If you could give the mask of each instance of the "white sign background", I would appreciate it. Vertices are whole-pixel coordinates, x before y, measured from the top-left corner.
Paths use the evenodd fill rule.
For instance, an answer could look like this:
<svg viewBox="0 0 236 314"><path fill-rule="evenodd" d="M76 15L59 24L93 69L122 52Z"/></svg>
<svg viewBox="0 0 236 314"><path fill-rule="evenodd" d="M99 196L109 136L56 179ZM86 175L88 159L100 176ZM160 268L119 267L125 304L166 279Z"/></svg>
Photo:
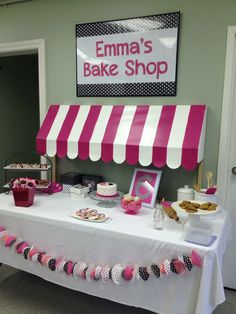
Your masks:
<svg viewBox="0 0 236 314"><path fill-rule="evenodd" d="M84 37L77 37L77 79L79 84L106 84L108 83L163 82L175 81L176 71L177 38L178 32L178 28L153 30L142 32L133 32L98 36ZM105 45L126 43L130 46L131 42L137 42L140 53L119 55L106 56L100 57L105 54ZM118 66L113 66L113 71L116 75L109 75L109 67L113 64ZM101 71L102 62L103 63L103 77Z"/></svg>

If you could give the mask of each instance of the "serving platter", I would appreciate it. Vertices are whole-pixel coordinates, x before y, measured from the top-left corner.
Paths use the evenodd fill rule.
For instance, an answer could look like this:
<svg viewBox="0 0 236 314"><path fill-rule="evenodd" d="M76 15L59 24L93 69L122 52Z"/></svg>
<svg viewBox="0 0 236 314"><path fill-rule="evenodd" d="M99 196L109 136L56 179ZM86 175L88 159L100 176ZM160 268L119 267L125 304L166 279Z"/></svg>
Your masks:
<svg viewBox="0 0 236 314"><path fill-rule="evenodd" d="M71 216L79 220L90 222L95 222L99 223L104 222L109 219L109 216L108 216L103 213L101 213L96 210L91 209L87 208L85 209L80 209L73 212ZM100 216L102 217L99 217Z"/></svg>
<svg viewBox="0 0 236 314"><path fill-rule="evenodd" d="M35 187L36 191L37 189L41 190L48 189L50 187L51 183L46 184L48 185L36 184ZM10 183L9 182L4 185L3 184L3 188L9 188L10 190Z"/></svg>
<svg viewBox="0 0 236 314"><path fill-rule="evenodd" d="M208 210L198 209L198 211L193 213L188 212L184 209L180 207L180 203L182 203L182 201L175 201L177 202L173 202L171 205L173 209L180 213L183 213L189 215L195 215L206 216L213 215L221 211L221 207L218 205L215 210ZM197 203L201 205L206 203L207 202L200 201L190 200L190 202Z"/></svg>
<svg viewBox="0 0 236 314"><path fill-rule="evenodd" d="M106 218L94 220L90 219L86 219L78 216L74 214L70 215L74 218L78 219L78 220L90 222L101 223L107 221L109 218L109 216L104 217Z"/></svg>
<svg viewBox="0 0 236 314"><path fill-rule="evenodd" d="M32 168L34 167L28 167L28 168L26 167L22 168L12 167L9 165L6 166L2 168L5 170L20 171L47 171L52 167L49 165L45 168L36 167Z"/></svg>

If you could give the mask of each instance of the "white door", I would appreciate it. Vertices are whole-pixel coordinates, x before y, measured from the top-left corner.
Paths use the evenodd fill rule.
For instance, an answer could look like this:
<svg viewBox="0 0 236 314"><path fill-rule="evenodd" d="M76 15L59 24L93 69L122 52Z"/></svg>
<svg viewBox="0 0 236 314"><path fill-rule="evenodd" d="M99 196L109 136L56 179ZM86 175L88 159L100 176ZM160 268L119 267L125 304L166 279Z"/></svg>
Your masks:
<svg viewBox="0 0 236 314"><path fill-rule="evenodd" d="M231 241L228 243L225 255L223 261L223 270L222 268L224 286L230 288L236 289L236 27L234 26L228 28L227 46L226 55L225 76L221 126L221 132L219 153L218 172L218 177L217 182L219 190L219 197L222 207L228 212L231 222L232 227L231 230Z"/></svg>

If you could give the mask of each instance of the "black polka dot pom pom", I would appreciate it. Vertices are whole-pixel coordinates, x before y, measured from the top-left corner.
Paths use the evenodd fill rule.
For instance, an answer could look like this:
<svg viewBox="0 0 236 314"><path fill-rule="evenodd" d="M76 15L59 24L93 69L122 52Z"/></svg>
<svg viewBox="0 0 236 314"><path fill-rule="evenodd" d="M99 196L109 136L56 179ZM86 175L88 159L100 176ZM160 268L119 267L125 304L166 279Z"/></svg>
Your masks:
<svg viewBox="0 0 236 314"><path fill-rule="evenodd" d="M9 244L9 248L11 248L16 241L16 237L14 240L13 238Z"/></svg>
<svg viewBox="0 0 236 314"><path fill-rule="evenodd" d="M170 267L172 272L177 274L177 271L175 267L174 262L175 261L173 258L170 264Z"/></svg>
<svg viewBox="0 0 236 314"><path fill-rule="evenodd" d="M109 273L109 278L112 279L112 268L110 268Z"/></svg>
<svg viewBox="0 0 236 314"><path fill-rule="evenodd" d="M183 258L185 266L189 271L192 269L192 264L189 257L185 255L183 255Z"/></svg>
<svg viewBox="0 0 236 314"><path fill-rule="evenodd" d="M23 254L25 259L27 260L29 251L30 251L30 248L28 247L25 249L24 250Z"/></svg>
<svg viewBox="0 0 236 314"><path fill-rule="evenodd" d="M53 259L53 258L49 260L48 265L49 269L53 271L55 271L56 267L56 259Z"/></svg>
<svg viewBox="0 0 236 314"><path fill-rule="evenodd" d="M158 265L157 264L153 264L152 263L151 268L155 276L158 278L160 277L160 269Z"/></svg>
<svg viewBox="0 0 236 314"><path fill-rule="evenodd" d="M147 267L144 267L140 266L139 269L139 274L141 278L145 281L147 281L150 275L149 274L147 270Z"/></svg>

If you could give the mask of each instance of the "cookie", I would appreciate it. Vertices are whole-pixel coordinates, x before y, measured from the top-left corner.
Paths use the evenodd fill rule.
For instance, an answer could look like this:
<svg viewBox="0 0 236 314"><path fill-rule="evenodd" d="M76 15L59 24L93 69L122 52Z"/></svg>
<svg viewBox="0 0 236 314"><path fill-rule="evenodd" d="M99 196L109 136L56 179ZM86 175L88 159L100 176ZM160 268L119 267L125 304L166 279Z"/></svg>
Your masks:
<svg viewBox="0 0 236 314"><path fill-rule="evenodd" d="M185 211L191 213L196 213L198 211L195 207L194 209L186 208Z"/></svg>
<svg viewBox="0 0 236 314"><path fill-rule="evenodd" d="M199 209L206 210L208 210L209 205L206 203L204 203L200 205Z"/></svg>

